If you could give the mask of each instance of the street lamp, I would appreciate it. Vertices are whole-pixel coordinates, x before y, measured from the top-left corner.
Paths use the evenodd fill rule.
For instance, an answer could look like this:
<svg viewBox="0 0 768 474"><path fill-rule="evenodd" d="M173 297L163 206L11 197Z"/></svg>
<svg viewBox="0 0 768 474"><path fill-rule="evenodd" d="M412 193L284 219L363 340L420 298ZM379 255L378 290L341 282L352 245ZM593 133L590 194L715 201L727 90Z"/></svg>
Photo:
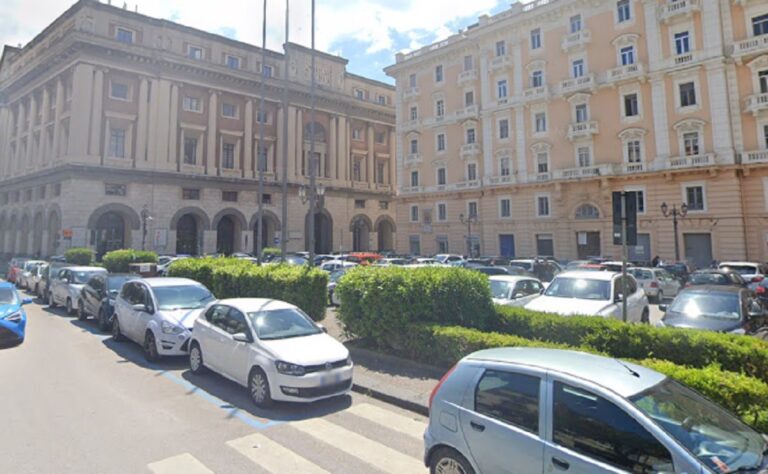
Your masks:
<svg viewBox="0 0 768 474"><path fill-rule="evenodd" d="M147 225L147 222L153 220L153 218L150 213L148 209L147 205L144 205L141 212L142 226L142 250L146 250Z"/></svg>
<svg viewBox="0 0 768 474"><path fill-rule="evenodd" d="M667 218L671 216L673 220L674 238L675 259L678 263L680 260L678 233L678 216L682 219L687 215L688 207L686 203L682 203L679 210L677 209L676 205L673 205L671 212L666 202L661 203L661 210L664 217Z"/></svg>
<svg viewBox="0 0 768 474"><path fill-rule="evenodd" d="M472 224L478 223L478 218L476 214L472 214L467 217L462 213L459 217L461 223L467 225L467 242L468 256L473 258L472 241L472 234L471 230Z"/></svg>
<svg viewBox="0 0 768 474"><path fill-rule="evenodd" d="M310 203L309 208L310 215L309 218L309 247L310 263L314 262L315 250L315 240L314 221L316 211L321 208L321 203L318 197L324 196L325 188L322 183L314 183L314 185L301 185L299 188L299 194L302 204Z"/></svg>

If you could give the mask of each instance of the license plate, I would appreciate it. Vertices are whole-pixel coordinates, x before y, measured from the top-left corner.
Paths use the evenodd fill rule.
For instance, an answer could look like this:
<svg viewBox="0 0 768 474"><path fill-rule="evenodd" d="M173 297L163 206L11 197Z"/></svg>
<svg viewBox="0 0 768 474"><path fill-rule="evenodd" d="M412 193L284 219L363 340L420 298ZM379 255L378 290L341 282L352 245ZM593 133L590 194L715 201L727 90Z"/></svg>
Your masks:
<svg viewBox="0 0 768 474"><path fill-rule="evenodd" d="M332 385L337 383L341 381L342 377L342 373L337 373L333 374L326 374L321 377L320 381L321 385Z"/></svg>

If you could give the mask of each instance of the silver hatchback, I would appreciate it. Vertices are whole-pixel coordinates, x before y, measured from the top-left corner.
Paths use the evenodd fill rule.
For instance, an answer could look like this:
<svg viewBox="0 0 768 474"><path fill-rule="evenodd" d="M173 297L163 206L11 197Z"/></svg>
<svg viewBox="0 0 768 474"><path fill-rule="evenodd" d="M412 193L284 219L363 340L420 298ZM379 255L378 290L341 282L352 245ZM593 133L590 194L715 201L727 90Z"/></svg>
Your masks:
<svg viewBox="0 0 768 474"><path fill-rule="evenodd" d="M744 471L757 473L768 467L768 441L734 416L687 387L655 371L619 360L572 351L525 348L502 348L476 352L463 359L442 378L430 397L430 419L425 435L425 463L433 473L537 473L566 472L570 474L636 472L699 473Z"/></svg>

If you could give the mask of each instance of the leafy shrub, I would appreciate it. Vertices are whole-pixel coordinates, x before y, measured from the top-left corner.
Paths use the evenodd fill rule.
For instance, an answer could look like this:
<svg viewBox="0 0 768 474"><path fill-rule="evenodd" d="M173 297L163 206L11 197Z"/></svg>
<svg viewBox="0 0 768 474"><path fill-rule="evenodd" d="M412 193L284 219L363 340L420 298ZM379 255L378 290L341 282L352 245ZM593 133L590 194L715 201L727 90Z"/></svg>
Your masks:
<svg viewBox="0 0 768 474"><path fill-rule="evenodd" d="M169 277L189 278L202 284L212 291L214 287L213 276L213 271L215 268L230 267L253 267L251 261L242 259L222 257L207 257L198 259L192 258L181 259L172 262L169 266L167 273Z"/></svg>
<svg viewBox="0 0 768 474"><path fill-rule="evenodd" d="M157 253L149 251L141 251L130 249L110 251L102 257L102 263L107 270L112 273L128 273L130 263L157 263Z"/></svg>
<svg viewBox="0 0 768 474"><path fill-rule="evenodd" d="M280 248L272 247L267 247L262 250L262 258L267 261L268 261L277 256L283 255Z"/></svg>
<svg viewBox="0 0 768 474"><path fill-rule="evenodd" d="M335 290L342 303L338 314L347 331L362 337L370 337L375 340L396 338L409 324L427 322L449 325L458 325L483 329L491 327L494 314L487 277L480 273L460 268L401 268L395 267L375 268L357 267L345 274L338 282Z"/></svg>
<svg viewBox="0 0 768 474"><path fill-rule="evenodd" d="M71 248L66 251L64 255L67 262L76 265L91 265L94 259L94 253L92 249L88 248Z"/></svg>

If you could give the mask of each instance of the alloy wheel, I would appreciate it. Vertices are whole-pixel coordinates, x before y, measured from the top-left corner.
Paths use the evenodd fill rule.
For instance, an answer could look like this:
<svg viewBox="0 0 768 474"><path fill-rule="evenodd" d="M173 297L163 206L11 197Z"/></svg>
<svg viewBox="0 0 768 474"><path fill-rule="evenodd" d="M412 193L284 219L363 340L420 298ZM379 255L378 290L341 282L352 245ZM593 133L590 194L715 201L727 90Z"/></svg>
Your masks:
<svg viewBox="0 0 768 474"><path fill-rule="evenodd" d="M199 373L203 367L202 356L201 349L200 351L199 345L195 344L191 347L190 354L190 368L193 373Z"/></svg>
<svg viewBox="0 0 768 474"><path fill-rule="evenodd" d="M456 460L449 457L447 457L440 460L437 464L435 470L436 474L466 474L466 473L460 463Z"/></svg>
<svg viewBox="0 0 768 474"><path fill-rule="evenodd" d="M156 361L159 357L156 341L154 335L151 331L148 331L145 337L144 348L145 356L148 361Z"/></svg>

